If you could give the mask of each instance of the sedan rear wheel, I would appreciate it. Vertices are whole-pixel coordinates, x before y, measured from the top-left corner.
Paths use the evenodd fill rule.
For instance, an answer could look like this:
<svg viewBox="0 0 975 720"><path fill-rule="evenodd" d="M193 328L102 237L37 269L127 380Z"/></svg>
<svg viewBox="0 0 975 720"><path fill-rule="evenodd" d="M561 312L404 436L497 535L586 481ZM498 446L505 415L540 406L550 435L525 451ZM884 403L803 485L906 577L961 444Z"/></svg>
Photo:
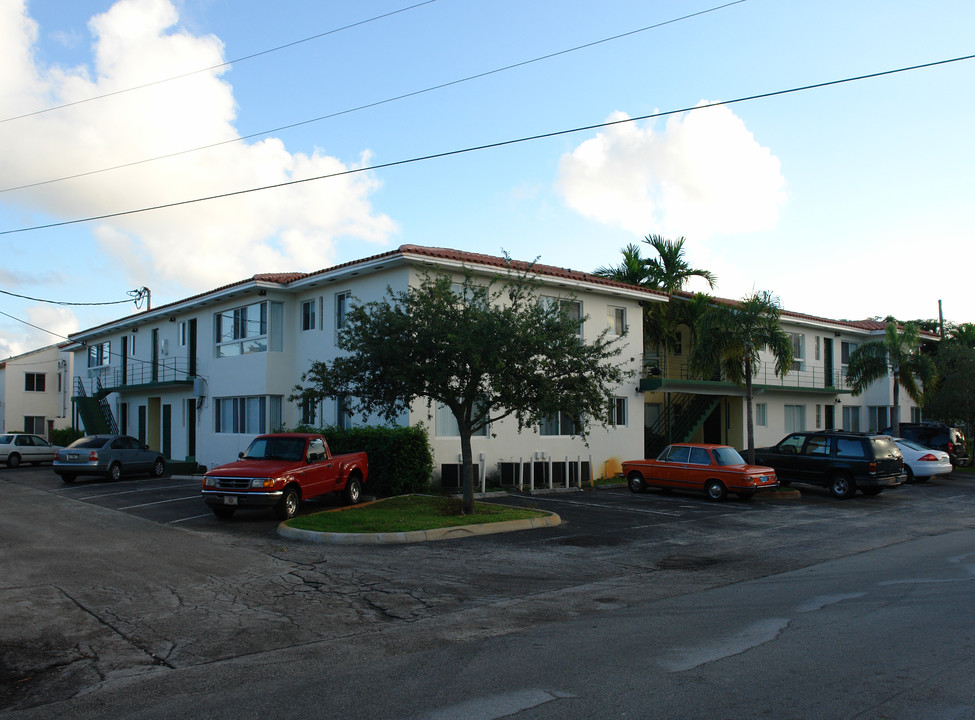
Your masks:
<svg viewBox="0 0 975 720"><path fill-rule="evenodd" d="M108 480L113 481L117 481L121 479L122 475L122 465L118 462L113 462L110 466L107 472L107 476Z"/></svg>
<svg viewBox="0 0 975 720"><path fill-rule="evenodd" d="M151 473L153 477L159 477L163 475L165 471L165 463L164 459L160 457L156 459L153 465Z"/></svg>
<svg viewBox="0 0 975 720"><path fill-rule="evenodd" d="M710 480L707 484L705 490L708 498L713 501L721 501L725 499L727 495L727 490L723 484L717 480Z"/></svg>

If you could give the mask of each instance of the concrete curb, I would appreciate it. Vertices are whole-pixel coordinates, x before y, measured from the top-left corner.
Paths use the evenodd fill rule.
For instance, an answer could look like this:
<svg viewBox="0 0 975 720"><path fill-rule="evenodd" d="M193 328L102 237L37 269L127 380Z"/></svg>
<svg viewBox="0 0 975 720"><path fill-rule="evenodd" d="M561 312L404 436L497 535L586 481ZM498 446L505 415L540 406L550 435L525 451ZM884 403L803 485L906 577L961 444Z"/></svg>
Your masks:
<svg viewBox="0 0 975 720"><path fill-rule="evenodd" d="M278 526L277 533L288 539L324 544L353 544L364 545L399 544L460 538L557 526L561 523L561 517L554 513L550 513L547 517L430 529L426 530L392 533L332 533L312 531L288 527L284 522Z"/></svg>

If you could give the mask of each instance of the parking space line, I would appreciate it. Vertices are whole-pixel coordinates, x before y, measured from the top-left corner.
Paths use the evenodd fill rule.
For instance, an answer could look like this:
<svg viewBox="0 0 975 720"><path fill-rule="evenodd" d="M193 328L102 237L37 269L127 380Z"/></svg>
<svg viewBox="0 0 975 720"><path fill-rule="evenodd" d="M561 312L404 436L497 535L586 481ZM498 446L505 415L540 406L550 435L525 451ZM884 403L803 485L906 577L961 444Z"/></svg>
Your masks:
<svg viewBox="0 0 975 720"><path fill-rule="evenodd" d="M80 500L88 500L105 497L111 497L129 494L147 492L153 492L172 488L195 487L199 487L199 483L189 483L180 485L158 486L121 491L109 492L81 497ZM80 489L84 489L84 486L74 486L74 488ZM59 490L64 490L64 487Z"/></svg>
<svg viewBox="0 0 975 720"><path fill-rule="evenodd" d="M193 516L169 521L165 524L174 524L179 523L190 520L206 517L212 517L210 512L202 514Z"/></svg>
<svg viewBox="0 0 975 720"><path fill-rule="evenodd" d="M559 503L584 507L596 507L621 512L631 512L647 514L658 514L673 517L678 517L680 513L669 511L643 509L635 507L621 507L589 502L583 502L560 499L546 498L535 496L531 500L544 500L553 503Z"/></svg>
<svg viewBox="0 0 975 720"><path fill-rule="evenodd" d="M190 500L200 501L200 495L191 495L193 496L188 496L152 502L117 508L120 510L127 510L144 507L168 503Z"/></svg>

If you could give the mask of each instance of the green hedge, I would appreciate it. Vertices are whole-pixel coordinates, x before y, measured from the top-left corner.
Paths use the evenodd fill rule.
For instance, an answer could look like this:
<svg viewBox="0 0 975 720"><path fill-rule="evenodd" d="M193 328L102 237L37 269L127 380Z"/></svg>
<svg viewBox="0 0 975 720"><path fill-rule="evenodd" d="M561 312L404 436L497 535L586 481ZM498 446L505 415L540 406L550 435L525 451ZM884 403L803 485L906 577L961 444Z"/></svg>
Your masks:
<svg viewBox="0 0 975 720"><path fill-rule="evenodd" d="M300 426L293 429L297 432L317 432L325 436L331 451L335 454L363 451L367 453L369 462L369 476L365 484L367 494L382 497L422 492L428 490L434 466L433 455L426 430L423 426L400 427L356 427L348 429L340 429L333 426L318 428Z"/></svg>
<svg viewBox="0 0 975 720"><path fill-rule="evenodd" d="M78 439L84 436L83 432L72 427L60 429L54 429L51 434L51 444L59 446L66 447L71 444L74 440Z"/></svg>

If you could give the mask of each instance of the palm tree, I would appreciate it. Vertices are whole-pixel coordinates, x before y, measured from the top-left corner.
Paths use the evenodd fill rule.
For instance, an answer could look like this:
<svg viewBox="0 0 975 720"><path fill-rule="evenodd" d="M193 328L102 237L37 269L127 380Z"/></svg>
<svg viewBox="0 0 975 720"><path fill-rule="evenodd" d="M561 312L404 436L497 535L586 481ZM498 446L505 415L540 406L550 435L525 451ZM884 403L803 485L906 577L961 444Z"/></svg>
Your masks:
<svg viewBox="0 0 975 720"><path fill-rule="evenodd" d="M775 362L775 374L783 376L790 370L793 361L792 342L780 325L780 308L777 300L768 292L760 292L745 298L735 305L715 305L710 312L704 314L698 323L697 332L700 342L696 343L691 358L691 366L705 377L711 377L720 370L724 378L745 387L748 463L755 464L752 380L761 363L760 350L767 348Z"/></svg>
<svg viewBox="0 0 975 720"><path fill-rule="evenodd" d="M854 396L860 395L875 381L887 377L890 372L893 376L893 407L892 430L895 436L900 436L900 423L899 393L901 386L915 403L920 405L923 400L923 386L930 384L936 375L933 360L919 352L920 333L916 324L910 321L899 330L896 322L890 322L886 325L884 338L863 344L850 355L846 378Z"/></svg>
<svg viewBox="0 0 975 720"><path fill-rule="evenodd" d="M651 279L648 267L648 260L641 257L640 246L631 243L621 250L623 257L622 263L617 266L603 266L593 271L593 275L620 282L638 286L651 286Z"/></svg>

